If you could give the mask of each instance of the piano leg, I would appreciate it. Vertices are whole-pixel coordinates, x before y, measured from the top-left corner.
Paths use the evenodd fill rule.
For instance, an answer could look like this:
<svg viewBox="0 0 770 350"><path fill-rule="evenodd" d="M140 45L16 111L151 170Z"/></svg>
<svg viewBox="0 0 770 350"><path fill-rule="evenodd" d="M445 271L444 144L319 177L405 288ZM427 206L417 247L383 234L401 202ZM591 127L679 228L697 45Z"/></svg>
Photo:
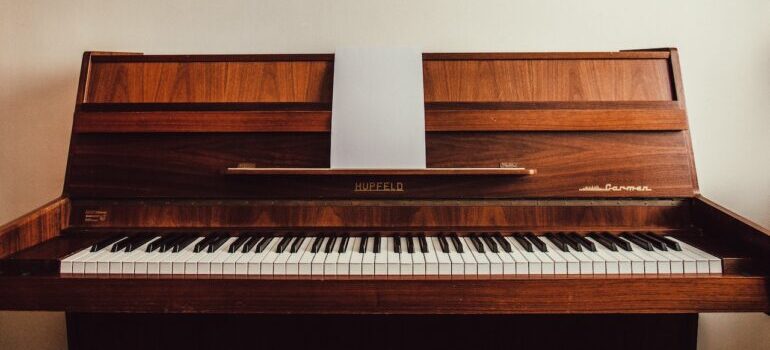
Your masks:
<svg viewBox="0 0 770 350"><path fill-rule="evenodd" d="M437 349L663 349L696 349L698 314L649 315L424 315L255 315L110 314L67 313L69 349L215 349L238 348L283 349Z"/></svg>

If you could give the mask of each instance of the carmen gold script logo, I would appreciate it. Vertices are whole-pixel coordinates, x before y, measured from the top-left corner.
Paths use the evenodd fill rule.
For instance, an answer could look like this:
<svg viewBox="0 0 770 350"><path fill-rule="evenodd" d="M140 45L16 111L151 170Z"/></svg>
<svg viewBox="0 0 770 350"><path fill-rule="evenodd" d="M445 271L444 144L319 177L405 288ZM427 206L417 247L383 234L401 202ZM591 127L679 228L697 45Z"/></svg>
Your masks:
<svg viewBox="0 0 770 350"><path fill-rule="evenodd" d="M354 183L354 192L404 192L405 188L404 183L399 181L358 181Z"/></svg>
<svg viewBox="0 0 770 350"><path fill-rule="evenodd" d="M578 191L585 192L619 192L623 191L630 192L648 192L653 190L650 187L642 185L615 185L609 183L602 187L598 185L588 186L581 187Z"/></svg>

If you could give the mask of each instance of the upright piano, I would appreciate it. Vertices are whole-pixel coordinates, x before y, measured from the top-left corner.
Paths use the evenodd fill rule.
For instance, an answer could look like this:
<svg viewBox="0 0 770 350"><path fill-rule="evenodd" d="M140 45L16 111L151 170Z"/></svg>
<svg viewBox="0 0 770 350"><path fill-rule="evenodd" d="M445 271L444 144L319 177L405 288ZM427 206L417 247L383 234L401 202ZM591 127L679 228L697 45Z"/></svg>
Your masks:
<svg viewBox="0 0 770 350"><path fill-rule="evenodd" d="M334 169L330 165L334 54L251 55L146 55L134 53L86 52L83 58L62 197L0 228L0 309L65 311L71 349L126 348L416 348L695 348L698 312L768 312L770 232L699 195L677 49L654 49L614 52L544 53L424 53L423 62L427 169Z"/></svg>

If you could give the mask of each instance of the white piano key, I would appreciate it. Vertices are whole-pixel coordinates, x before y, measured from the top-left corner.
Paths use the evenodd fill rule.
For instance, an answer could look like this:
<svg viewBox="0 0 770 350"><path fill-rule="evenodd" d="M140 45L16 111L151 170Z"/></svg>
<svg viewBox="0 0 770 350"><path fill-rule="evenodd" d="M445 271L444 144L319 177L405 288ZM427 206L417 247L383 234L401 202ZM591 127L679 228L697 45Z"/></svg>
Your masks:
<svg viewBox="0 0 770 350"><path fill-rule="evenodd" d="M374 253L374 275L387 275L388 271L388 266L387 237L380 237L380 249L378 253ZM374 238L371 238L371 242L368 242L372 245L372 249L374 249Z"/></svg>
<svg viewBox="0 0 770 350"><path fill-rule="evenodd" d="M335 276L333 275L338 275L337 270L337 265L339 257L338 251L341 241L341 237L336 237L332 246L330 253L327 253L324 262L324 275Z"/></svg>
<svg viewBox="0 0 770 350"><path fill-rule="evenodd" d="M697 273L697 259L693 257L687 253L683 251L678 251L669 249L667 253L672 256L677 258L681 260L682 266L682 273L687 274L692 274ZM672 272L675 270L673 262L672 263Z"/></svg>
<svg viewBox="0 0 770 350"><path fill-rule="evenodd" d="M425 275L439 275L439 264L438 259L436 255L436 251L434 247L433 237L425 237L427 247L427 252L422 254L425 261ZM451 267L450 269L449 269L451 274Z"/></svg>
<svg viewBox="0 0 770 350"><path fill-rule="evenodd" d="M567 274L567 260L558 252L558 248L551 242L546 238L540 238L546 244L547 252L543 253L553 262L553 268L554 274Z"/></svg>
<svg viewBox="0 0 770 350"><path fill-rule="evenodd" d="M376 270L375 265L376 255L374 252L374 237L367 237L367 243L365 251L362 257L362 275L370 276L371 275L375 275Z"/></svg>
<svg viewBox="0 0 770 350"><path fill-rule="evenodd" d="M223 261L222 266L222 275L233 275L240 274L242 275L247 273L247 263L253 253L254 247L248 252L243 252L244 245L242 245L234 252L228 254L227 258ZM247 254L249 258L246 258Z"/></svg>
<svg viewBox="0 0 770 350"><path fill-rule="evenodd" d="M531 275L542 275L542 263L536 255L532 252L528 252L524 247L520 245L516 239L512 237L505 237L513 247L515 247L522 256L527 260L529 273Z"/></svg>
<svg viewBox="0 0 770 350"><path fill-rule="evenodd" d="M549 253L551 253L552 259L554 261L558 260L563 262L563 266L560 262L558 265L563 267L558 269L561 273L572 274L580 274L580 264L579 260L572 255L560 249L552 242L547 238L543 240L548 248Z"/></svg>
<svg viewBox="0 0 770 350"><path fill-rule="evenodd" d="M165 259L170 258L171 254L171 250L164 252L160 252L160 249L153 251L153 253L148 256L146 266L147 264L147 274L156 275L160 274L160 270L161 262Z"/></svg>
<svg viewBox="0 0 770 350"><path fill-rule="evenodd" d="M586 254L581 251L577 251L571 247L569 247L568 255L569 253L579 261L579 267L581 275L593 275L593 260L586 255Z"/></svg>
<svg viewBox="0 0 770 350"><path fill-rule="evenodd" d="M275 246L279 243L280 239L279 237L273 237L260 253L256 253L256 247L252 256L248 261L247 268L247 275L262 275L262 261L272 252L274 252ZM273 273L270 271L270 275Z"/></svg>
<svg viewBox="0 0 770 350"><path fill-rule="evenodd" d="M290 255L290 256L286 262L286 275L303 275L300 272L300 264L304 255L307 253L311 255L309 246L311 246L312 242L315 237L305 237L301 244L297 249L295 253Z"/></svg>
<svg viewBox="0 0 770 350"><path fill-rule="evenodd" d="M401 253L399 254L400 268L400 275L405 276L410 276L414 274L413 268L414 266L413 257L419 254L421 255L417 249L414 250L414 253L409 253L407 249L406 238L401 238L402 247L401 248Z"/></svg>
<svg viewBox="0 0 770 350"><path fill-rule="evenodd" d="M91 247L90 246L68 256L61 260L60 265L60 273L68 274L73 273L73 263L83 258L92 252L90 252Z"/></svg>
<svg viewBox="0 0 770 350"><path fill-rule="evenodd" d="M482 275L489 275L491 272L490 262L485 253L481 253L477 251L476 247L474 246L470 237L459 237L464 247L464 253L462 257L469 256L473 259L472 264L475 265L469 268L468 262L466 260L466 275L472 275L475 269L475 274Z"/></svg>
<svg viewBox="0 0 770 350"><path fill-rule="evenodd" d="M298 275L305 276L312 275L312 263L315 257L315 253L312 252L313 243L314 243L317 237L307 237L305 242L303 242L304 250L303 254L299 260L298 265Z"/></svg>
<svg viewBox="0 0 770 350"><path fill-rule="evenodd" d="M275 237L271 243L271 247L267 251L264 257L260 262L260 270L259 274L263 276L270 276L274 274L274 270L275 262L281 253L277 253L277 248L281 241L285 237Z"/></svg>
<svg viewBox="0 0 770 350"><path fill-rule="evenodd" d="M362 268L363 258L363 254L359 250L362 237L352 237L349 246L350 253L349 266L349 275L362 275L363 271Z"/></svg>
<svg viewBox="0 0 770 350"><path fill-rule="evenodd" d="M314 256L311 265L311 275L316 276L322 276L324 272L324 264L326 259L327 253L325 252L325 248L329 241L330 237L325 237L322 242Z"/></svg>
<svg viewBox="0 0 770 350"><path fill-rule="evenodd" d="M511 246L511 252L508 253L510 257L514 260L515 268L515 274L520 275L529 275L529 262L520 251L520 245L514 245L512 242L514 239L510 237L503 237Z"/></svg>
<svg viewBox="0 0 770 350"><path fill-rule="evenodd" d="M106 260L104 259L109 259L108 254L111 254L110 247L106 247L101 250L94 253L96 254L91 254L84 259L84 274L90 274L103 273L99 271L99 266L100 260L103 265ZM107 267L105 274L108 269L108 264Z"/></svg>
<svg viewBox="0 0 770 350"><path fill-rule="evenodd" d="M657 258L649 255L644 249L628 240L622 237L618 237L618 239L623 240L629 243L632 249L631 253L636 256L640 258L643 262L644 270L644 274L658 274L658 262Z"/></svg>
<svg viewBox="0 0 770 350"><path fill-rule="evenodd" d="M344 252L339 254L337 261L337 265L336 269L338 275L350 275L350 263L352 256L353 251L358 248L353 244L355 240L354 237L348 238L347 246L344 251ZM360 262L359 264L359 270L360 268ZM342 240L342 237L339 239Z"/></svg>
<svg viewBox="0 0 770 350"><path fill-rule="evenodd" d="M228 251L230 247L239 237L232 237L226 241L213 258L209 262L209 274L214 275L220 275L224 274L224 264L226 260L235 254ZM201 268L199 265L199 271Z"/></svg>
<svg viewBox="0 0 770 350"><path fill-rule="evenodd" d="M125 257L122 263L121 272L123 274L136 274L136 262L144 257L148 254L146 250L150 243L157 239L161 237L154 237L149 241L137 248Z"/></svg>
<svg viewBox="0 0 770 350"><path fill-rule="evenodd" d="M545 252L540 251L537 247L533 247L533 253L541 262L541 274L546 275L551 275L555 274L555 263L551 257Z"/></svg>
<svg viewBox="0 0 770 350"><path fill-rule="evenodd" d="M435 258L436 266L437 266L436 270L438 275L452 275L452 262L450 258L448 253L444 253L441 249L441 246L438 237L426 237L429 243L429 246L433 246L431 252L435 254L430 254L426 255L426 261L429 261ZM427 265L426 268L426 274L428 269L429 269L431 265Z"/></svg>
<svg viewBox="0 0 770 350"><path fill-rule="evenodd" d="M668 236L666 237L677 242L678 242L683 251L686 251L692 255L695 255L702 258L706 260L708 265L708 273L721 274L723 270L722 265L721 259L706 252L700 249L673 237ZM698 269L698 272L701 273L701 269Z"/></svg>
<svg viewBox="0 0 770 350"><path fill-rule="evenodd" d="M485 255L489 263L489 273L493 275L500 275L504 274L504 269L502 257L503 253L510 260L510 256L506 253L504 253L503 248L498 245L498 252L496 253L489 249L485 249Z"/></svg>
<svg viewBox="0 0 770 350"><path fill-rule="evenodd" d="M238 237L230 237L214 252L210 253L206 252L199 252L203 256L195 261L197 273L199 275L203 275L222 274L222 270L221 261L223 261L225 257L229 255L228 250L230 246ZM215 259L219 261L217 270L215 272L213 267ZM187 266L190 266L190 260L186 266L185 274L192 274L187 272Z"/></svg>
<svg viewBox="0 0 770 350"><path fill-rule="evenodd" d="M186 262L193 257L195 253L194 250L195 245L206 238L204 237L199 237L180 251L176 253L172 253L172 260L170 261L172 268L172 274L185 274Z"/></svg>
<svg viewBox="0 0 770 350"><path fill-rule="evenodd" d="M450 238L446 237L446 240L448 244L448 257L451 262L451 275L464 275L465 273L464 269L465 265L465 262L461 255L457 251L452 242ZM438 251L441 252L441 250Z"/></svg>
<svg viewBox="0 0 770 350"><path fill-rule="evenodd" d="M586 237L586 239L592 242L595 246L597 251L595 253L603 259L605 263L605 270L606 274L612 274L629 273L631 272L630 261L626 259L624 259L619 255L613 254L614 252L610 250L603 245L597 241L590 237ZM621 272L621 258L625 261L624 265L622 269L628 272Z"/></svg>
<svg viewBox="0 0 770 350"><path fill-rule="evenodd" d="M507 275L513 275L516 273L516 269L515 262L509 253L505 252L504 248L496 241L498 244L498 251L497 256L501 263L502 269L502 274Z"/></svg>
<svg viewBox="0 0 770 350"><path fill-rule="evenodd" d="M383 237L383 243L388 244L382 247L386 247L387 265L387 275L400 275L400 254L395 252L395 248L394 237Z"/></svg>

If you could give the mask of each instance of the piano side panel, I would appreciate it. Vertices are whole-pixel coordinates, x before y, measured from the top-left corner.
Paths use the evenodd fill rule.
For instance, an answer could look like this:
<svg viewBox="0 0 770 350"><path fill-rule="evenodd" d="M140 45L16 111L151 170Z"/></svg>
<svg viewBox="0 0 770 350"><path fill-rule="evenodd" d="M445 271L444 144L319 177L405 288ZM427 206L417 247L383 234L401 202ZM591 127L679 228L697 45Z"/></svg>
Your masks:
<svg viewBox="0 0 770 350"><path fill-rule="evenodd" d="M59 198L23 216L0 227L0 259L14 253L39 244L59 235L62 229L67 227L70 214L70 201L66 198Z"/></svg>
<svg viewBox="0 0 770 350"><path fill-rule="evenodd" d="M258 167L329 167L329 133L251 133L77 134L70 151L69 170L64 191L73 198L335 198L349 199L380 198L398 199L479 198L619 198L692 197L693 191L686 132L461 132L427 133L427 167L498 167L501 162L513 162L538 171L537 175L513 178L501 176L448 176L439 178L419 176L271 176L225 175L224 170L241 162L252 162ZM356 182L402 182L404 191L354 192ZM608 185L628 187L605 190Z"/></svg>

